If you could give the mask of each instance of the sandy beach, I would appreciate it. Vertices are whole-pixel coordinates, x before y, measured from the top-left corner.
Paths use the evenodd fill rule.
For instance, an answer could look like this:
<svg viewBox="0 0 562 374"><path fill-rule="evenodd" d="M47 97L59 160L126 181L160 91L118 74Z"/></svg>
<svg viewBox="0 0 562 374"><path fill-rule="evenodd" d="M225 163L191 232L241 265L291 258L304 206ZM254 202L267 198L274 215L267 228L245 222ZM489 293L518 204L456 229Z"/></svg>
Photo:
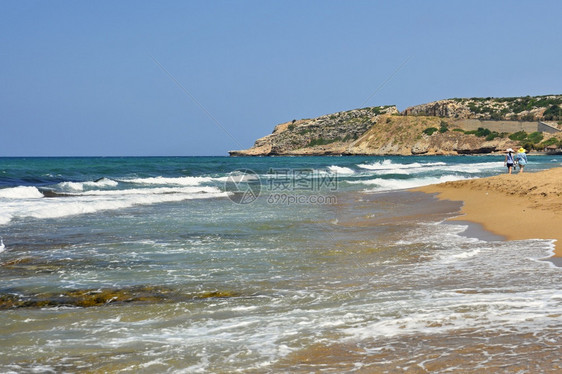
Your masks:
<svg viewBox="0 0 562 374"><path fill-rule="evenodd" d="M484 229L504 237L508 240L533 239L556 239L555 257L562 257L562 168L556 168L544 171L509 174L504 174L486 178L450 182L422 187L415 190L430 193L437 193L438 198L456 201L463 201L462 214L452 220L465 220L481 224Z"/></svg>

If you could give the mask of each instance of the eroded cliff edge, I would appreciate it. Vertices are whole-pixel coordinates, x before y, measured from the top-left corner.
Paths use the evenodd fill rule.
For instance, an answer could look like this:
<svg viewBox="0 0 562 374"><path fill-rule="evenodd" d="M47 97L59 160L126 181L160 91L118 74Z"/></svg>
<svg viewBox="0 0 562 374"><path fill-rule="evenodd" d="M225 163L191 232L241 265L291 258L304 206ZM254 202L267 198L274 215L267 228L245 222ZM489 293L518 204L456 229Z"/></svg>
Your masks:
<svg viewBox="0 0 562 374"><path fill-rule="evenodd" d="M230 156L315 155L405 155L428 154L473 154L497 152L522 145L527 139L525 134L532 134L537 147L549 139L548 146L561 147L562 134L558 128L562 119L562 95L537 96L539 97L447 99L408 108L401 113L393 105L357 109L325 115L312 119L295 120L275 126L273 133L257 140L252 148L245 150L230 151ZM548 133L541 131L547 128Z"/></svg>

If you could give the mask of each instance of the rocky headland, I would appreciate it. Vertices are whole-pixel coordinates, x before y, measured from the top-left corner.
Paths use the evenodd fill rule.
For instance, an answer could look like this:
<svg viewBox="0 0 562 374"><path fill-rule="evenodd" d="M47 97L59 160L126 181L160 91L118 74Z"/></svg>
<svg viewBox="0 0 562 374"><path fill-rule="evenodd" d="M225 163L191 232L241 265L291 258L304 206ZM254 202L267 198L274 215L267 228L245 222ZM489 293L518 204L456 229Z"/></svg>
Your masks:
<svg viewBox="0 0 562 374"><path fill-rule="evenodd" d="M562 94L535 97L448 99L410 107L400 113L394 105L357 109L325 115L312 119L295 120L275 126L273 133L257 140L252 148L245 150L230 151L230 156L317 155L412 155L475 154L499 152L509 148L522 146L539 150L548 148L556 150L562 147L562 133L559 128L562 123Z"/></svg>

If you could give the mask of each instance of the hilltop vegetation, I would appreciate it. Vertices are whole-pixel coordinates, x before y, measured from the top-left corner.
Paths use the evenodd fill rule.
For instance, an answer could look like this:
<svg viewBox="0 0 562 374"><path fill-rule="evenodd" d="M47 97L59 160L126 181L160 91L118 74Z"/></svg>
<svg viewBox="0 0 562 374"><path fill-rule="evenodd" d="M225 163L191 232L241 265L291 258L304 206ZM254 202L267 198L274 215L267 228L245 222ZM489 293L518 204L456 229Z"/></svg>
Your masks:
<svg viewBox="0 0 562 374"><path fill-rule="evenodd" d="M436 101L431 103L418 105L408 108L404 111L404 115L417 115L434 116L461 119L508 120L535 121L539 120L550 121L562 121L562 95L544 95L546 96L495 98L490 97L484 98L456 98Z"/></svg>
<svg viewBox="0 0 562 374"><path fill-rule="evenodd" d="M538 132L515 131L511 133L495 131L485 126L469 131L462 128L462 120L469 119L513 121L562 120L562 95L549 95L547 96L508 98L457 98L437 101L408 108L401 115L395 106L390 105L357 109L329 114L312 119L294 120L275 126L273 133L257 140L251 149L228 152L233 156L292 155L343 155L362 154L371 155L454 154L470 154L502 151L506 148L524 146L528 149L542 149L549 146L561 146L562 135L554 135ZM509 122L508 128L522 127L515 122ZM534 127L531 123L526 125L526 129Z"/></svg>

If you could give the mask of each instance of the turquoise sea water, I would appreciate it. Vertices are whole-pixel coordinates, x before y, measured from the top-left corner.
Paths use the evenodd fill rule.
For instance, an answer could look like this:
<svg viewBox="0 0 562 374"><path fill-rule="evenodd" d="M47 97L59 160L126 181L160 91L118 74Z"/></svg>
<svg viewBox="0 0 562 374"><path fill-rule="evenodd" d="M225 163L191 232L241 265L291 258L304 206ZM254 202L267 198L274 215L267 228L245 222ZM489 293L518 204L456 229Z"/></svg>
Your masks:
<svg viewBox="0 0 562 374"><path fill-rule="evenodd" d="M440 223L457 213L460 205L403 189L440 182L505 173L502 156L430 156L426 157L310 157L238 158L216 157L139 158L0 158L0 326L0 372L217 372L361 372L435 370L530 370L534 367L555 371L561 364L562 293L559 289L562 273L546 260L553 248L550 240L487 241L462 235L467 226ZM531 156L527 172L562 166L561 156Z"/></svg>

